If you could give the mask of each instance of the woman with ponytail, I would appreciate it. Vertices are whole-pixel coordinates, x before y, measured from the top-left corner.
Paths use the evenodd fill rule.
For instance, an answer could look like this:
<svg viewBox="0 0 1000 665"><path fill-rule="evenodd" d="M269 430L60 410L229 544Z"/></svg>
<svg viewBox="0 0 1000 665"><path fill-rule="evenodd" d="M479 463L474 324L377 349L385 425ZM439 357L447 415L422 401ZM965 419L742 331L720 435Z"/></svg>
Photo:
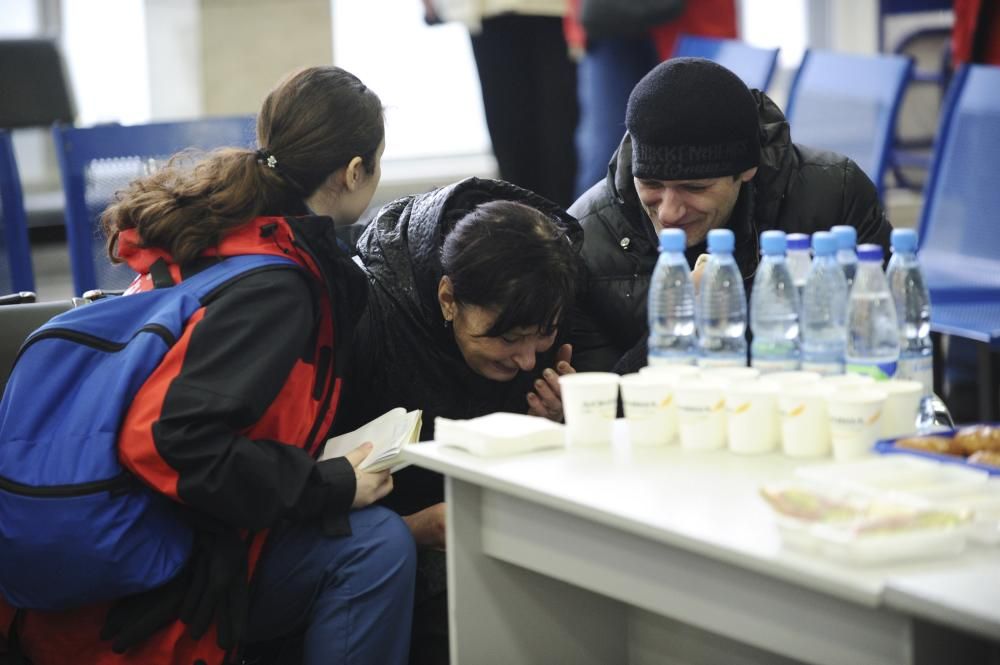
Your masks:
<svg viewBox="0 0 1000 665"><path fill-rule="evenodd" d="M338 246L334 226L354 223L369 204L380 177L380 159L384 144L383 111L378 97L353 75L333 66L308 68L288 76L267 96L257 118L257 149L224 148L194 160L185 154L121 192L103 216L111 261L126 263L138 273L127 294L171 286L228 257L264 253L289 258L292 264L244 272L204 298L179 339L142 386L127 411L118 439L120 461L141 481L180 505L195 534L192 555L182 571L163 586L111 602L62 612L18 611L16 619L0 598L0 633L13 624L21 651L33 664L219 664L231 662L291 636L301 645L303 663L403 663L408 652L415 555L412 536L396 513L372 504L393 488L389 473L368 473L357 468L371 448L369 443L343 458L316 461L337 409L353 328L365 301L366 280Z"/></svg>

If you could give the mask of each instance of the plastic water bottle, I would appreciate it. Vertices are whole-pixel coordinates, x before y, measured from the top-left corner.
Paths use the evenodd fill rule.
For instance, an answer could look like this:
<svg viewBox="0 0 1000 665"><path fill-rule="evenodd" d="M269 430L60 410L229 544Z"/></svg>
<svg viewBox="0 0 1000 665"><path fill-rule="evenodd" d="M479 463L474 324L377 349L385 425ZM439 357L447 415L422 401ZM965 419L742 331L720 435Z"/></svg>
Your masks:
<svg viewBox="0 0 1000 665"><path fill-rule="evenodd" d="M700 349L699 366L707 367L745 366L747 347L745 336L747 321L747 305L742 276L732 254L735 244L733 231L726 229L714 229L708 233L708 248L710 256L703 273L696 303L696 317Z"/></svg>
<svg viewBox="0 0 1000 665"><path fill-rule="evenodd" d="M880 246L866 243L858 248L859 262L854 284L851 289L848 304L847 325L846 372L865 374L881 380L892 378L896 372L899 355L899 328L897 324L895 307L882 266L883 252Z"/></svg>
<svg viewBox="0 0 1000 665"><path fill-rule="evenodd" d="M786 258L787 239L784 232L773 230L761 233L761 247L763 258L758 266L750 301L750 320L753 337L751 345L751 364L763 373L798 369L800 361L799 325L798 314L800 305L797 291Z"/></svg>
<svg viewBox="0 0 1000 665"><path fill-rule="evenodd" d="M667 364L690 364L695 362L697 355L697 338L694 313L694 292L690 269L685 255L686 239L684 231L679 229L665 229L659 233L660 253L652 277L648 298L648 320L650 335L648 341L648 361L650 365Z"/></svg>
<svg viewBox="0 0 1000 665"><path fill-rule="evenodd" d="M930 297L916 256L917 233L910 229L894 229L891 235L893 255L889 262L886 275L893 298L900 332L900 355L896 374L897 378L919 381L923 383L925 397L933 393L933 352L930 334Z"/></svg>
<svg viewBox="0 0 1000 665"><path fill-rule="evenodd" d="M838 247L836 255L837 261L842 268L847 281L849 291L853 284L858 264L858 258L855 250L857 241L857 232L854 227L847 225L833 226L831 230L836 238Z"/></svg>
<svg viewBox="0 0 1000 665"><path fill-rule="evenodd" d="M807 275L811 267L810 244L810 235L799 233L787 234L787 264L798 293L800 303L802 298Z"/></svg>
<svg viewBox="0 0 1000 665"><path fill-rule="evenodd" d="M840 374L844 373L844 361L847 337L846 330L846 317L848 298L848 289L845 274L835 258L837 247L835 236L828 232L816 232L812 237L814 257L807 276L802 301L800 324L802 351L802 369L826 375Z"/></svg>

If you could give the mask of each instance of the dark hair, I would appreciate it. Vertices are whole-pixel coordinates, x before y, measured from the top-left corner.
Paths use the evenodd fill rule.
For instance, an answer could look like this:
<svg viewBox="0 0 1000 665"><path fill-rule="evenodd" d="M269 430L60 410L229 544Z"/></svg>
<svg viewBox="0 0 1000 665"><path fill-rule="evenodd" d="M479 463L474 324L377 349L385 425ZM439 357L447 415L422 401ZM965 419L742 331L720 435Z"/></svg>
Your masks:
<svg viewBox="0 0 1000 665"><path fill-rule="evenodd" d="M303 202L334 172L360 155L368 173L375 171L375 155L384 137L383 107L377 95L352 74L332 65L304 69L288 76L268 94L257 117L256 130L260 150L227 148L212 151L193 164L188 152L176 156L154 174L131 183L103 213L101 221L108 239L107 248L112 261L121 261L116 257L117 235L122 230L135 227L142 245L167 249L179 264L187 263L218 242L229 231L263 215L279 215L301 210ZM274 168L268 166L267 156L273 156Z"/></svg>
<svg viewBox="0 0 1000 665"><path fill-rule="evenodd" d="M441 258L444 273L452 282L457 303L499 309L497 319L484 336L499 336L516 327L537 326L547 335L557 327L559 317L572 303L578 269L578 258L568 238L550 218L532 207L511 201L494 201L480 205L460 220L445 238Z"/></svg>

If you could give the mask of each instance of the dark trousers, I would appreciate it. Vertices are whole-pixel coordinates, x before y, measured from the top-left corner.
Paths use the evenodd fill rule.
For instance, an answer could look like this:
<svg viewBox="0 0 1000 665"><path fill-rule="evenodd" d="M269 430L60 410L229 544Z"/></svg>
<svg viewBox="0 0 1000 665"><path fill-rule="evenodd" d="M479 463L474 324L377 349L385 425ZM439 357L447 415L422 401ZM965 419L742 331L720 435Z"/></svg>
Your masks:
<svg viewBox="0 0 1000 665"><path fill-rule="evenodd" d="M472 36L472 45L480 80L486 119L501 178L537 193L564 207L572 204L576 169L574 138L578 115L576 66L569 56L560 18L506 14L483 20L482 33Z"/></svg>

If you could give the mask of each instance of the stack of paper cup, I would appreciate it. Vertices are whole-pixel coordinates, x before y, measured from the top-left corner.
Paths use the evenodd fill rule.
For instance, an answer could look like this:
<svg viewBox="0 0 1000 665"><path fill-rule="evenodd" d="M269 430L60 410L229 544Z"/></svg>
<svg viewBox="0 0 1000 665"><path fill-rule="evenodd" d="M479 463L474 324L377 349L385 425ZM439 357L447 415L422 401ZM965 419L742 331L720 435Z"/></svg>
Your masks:
<svg viewBox="0 0 1000 665"><path fill-rule="evenodd" d="M626 375L621 377L620 385L625 418L631 443L636 446L654 446L667 445L675 440L677 433L677 414L675 400L675 385L680 374L665 372L648 372Z"/></svg>
<svg viewBox="0 0 1000 665"><path fill-rule="evenodd" d="M612 427L617 411L618 390L620 377L615 373L595 372L582 372L559 376L559 382L563 405L567 443L568 447L610 445L612 438Z"/></svg>
<svg viewBox="0 0 1000 665"><path fill-rule="evenodd" d="M677 406L679 435L681 446L686 449L695 450L708 450L724 448L726 443L725 406L724 391L720 383L703 379L684 381L683 387L679 386L675 394Z"/></svg>
<svg viewBox="0 0 1000 665"><path fill-rule="evenodd" d="M824 385L819 381L808 381L803 383L780 386L778 400L782 451L787 456L797 458L821 457L829 455L831 447L830 428L826 397L836 389Z"/></svg>
<svg viewBox="0 0 1000 665"><path fill-rule="evenodd" d="M749 380L736 381L725 390L726 416L729 449L735 453L750 454L770 452L777 447L778 439L777 400L778 390L776 384L765 381Z"/></svg>
<svg viewBox="0 0 1000 665"><path fill-rule="evenodd" d="M849 460L869 454L881 434L883 412L888 393L874 388L843 388L833 392L827 396L827 405L829 410L830 428L833 455L836 460Z"/></svg>
<svg viewBox="0 0 1000 665"><path fill-rule="evenodd" d="M892 379L888 381L878 382L873 387L877 390L887 393L887 398L881 421L882 425L880 434L882 438L893 438L905 436L915 433L917 419L923 394L923 384L917 381Z"/></svg>
<svg viewBox="0 0 1000 665"><path fill-rule="evenodd" d="M761 375L758 369L750 367L717 367L702 369L702 377L708 380L722 383L723 385L727 385L738 382L753 381L758 379Z"/></svg>

